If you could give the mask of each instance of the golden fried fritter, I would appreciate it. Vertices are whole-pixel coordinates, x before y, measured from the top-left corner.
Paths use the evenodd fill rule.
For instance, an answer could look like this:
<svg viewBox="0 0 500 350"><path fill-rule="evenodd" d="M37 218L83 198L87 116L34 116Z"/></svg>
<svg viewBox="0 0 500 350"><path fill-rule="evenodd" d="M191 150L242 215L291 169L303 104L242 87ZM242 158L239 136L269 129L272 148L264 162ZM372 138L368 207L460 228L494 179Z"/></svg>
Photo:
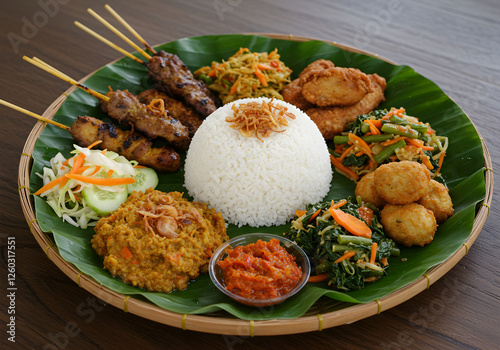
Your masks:
<svg viewBox="0 0 500 350"><path fill-rule="evenodd" d="M285 101L296 106L298 108L304 111L315 106L309 102L303 97L302 92L301 79L297 78L287 85L282 89L281 93Z"/></svg>
<svg viewBox="0 0 500 350"><path fill-rule="evenodd" d="M420 198L421 199L417 202L433 212L438 224L445 221L454 214L454 210L451 198L445 185L442 184L435 180L431 180L431 188L430 192L426 195Z"/></svg>
<svg viewBox="0 0 500 350"><path fill-rule="evenodd" d="M363 201L374 205L378 208L382 208L387 202L381 197L379 195L376 190L374 183L374 172L370 172L362 177L356 184L355 193L356 196L360 196Z"/></svg>
<svg viewBox="0 0 500 350"><path fill-rule="evenodd" d="M334 67L328 69L314 70L302 77L302 94L307 101L320 107L331 106L349 106L359 102L366 94L373 91L371 81L367 75L358 69L352 68Z"/></svg>
<svg viewBox="0 0 500 350"><path fill-rule="evenodd" d="M381 102L385 100L384 91L387 85L385 79L376 74L371 74L369 77L373 87L373 91L367 94L357 103L351 106L343 107L321 107L311 108L305 111L316 124L325 139L333 139L333 137L343 131L348 124L356 120L357 116L368 113L377 107Z"/></svg>
<svg viewBox="0 0 500 350"><path fill-rule="evenodd" d="M322 70L331 68L335 67L334 63L332 61L323 59L319 59L311 63L299 74L299 78L305 77L305 76L313 71Z"/></svg>
<svg viewBox="0 0 500 350"><path fill-rule="evenodd" d="M381 212L381 222L388 237L392 238L396 242L408 247L414 245L423 246L432 242L437 228L437 223L433 213L418 203L412 203L404 205L399 205L387 204Z"/></svg>
<svg viewBox="0 0 500 350"><path fill-rule="evenodd" d="M381 197L391 204L406 204L417 201L431 190L430 179L430 172L423 164L412 161L401 161L380 165L374 172L374 181L376 190Z"/></svg>

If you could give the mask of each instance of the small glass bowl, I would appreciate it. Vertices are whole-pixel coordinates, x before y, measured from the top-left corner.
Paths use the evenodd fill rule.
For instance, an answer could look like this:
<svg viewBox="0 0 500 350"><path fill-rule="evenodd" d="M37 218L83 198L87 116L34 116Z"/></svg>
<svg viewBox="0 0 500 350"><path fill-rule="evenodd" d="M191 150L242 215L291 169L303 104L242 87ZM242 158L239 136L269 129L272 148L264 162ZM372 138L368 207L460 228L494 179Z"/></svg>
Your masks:
<svg viewBox="0 0 500 350"><path fill-rule="evenodd" d="M278 304L284 301L301 290L307 282L310 274L310 263L308 257L300 247L292 241L282 236L265 233L252 233L235 237L227 241L218 248L213 254L210 260L208 269L211 280L219 290L236 301L247 306L262 307ZM222 260L229 255L225 252L228 248L233 249L238 246L245 246L252 243L256 243L259 239L268 243L273 238L278 239L282 247L284 247L288 253L292 254L296 258L295 262L302 270L302 275L295 287L286 294L272 299L249 299L232 293L226 289L223 280L222 271L217 262Z"/></svg>

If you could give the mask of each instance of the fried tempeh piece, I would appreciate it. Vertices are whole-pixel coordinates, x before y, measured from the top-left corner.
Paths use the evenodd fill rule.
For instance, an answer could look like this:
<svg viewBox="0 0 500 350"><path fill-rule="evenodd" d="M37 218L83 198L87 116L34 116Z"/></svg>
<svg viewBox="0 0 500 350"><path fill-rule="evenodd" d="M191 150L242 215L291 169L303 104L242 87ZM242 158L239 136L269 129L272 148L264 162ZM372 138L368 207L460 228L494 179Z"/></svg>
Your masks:
<svg viewBox="0 0 500 350"><path fill-rule="evenodd" d="M376 74L371 74L369 77L373 87L373 91L367 94L357 103L351 106L343 107L321 107L311 108L305 111L314 122L315 122L325 139L333 139L333 137L343 131L348 124L356 120L357 116L368 113L377 107L381 102L385 100L384 91L387 85L385 79Z"/></svg>
<svg viewBox="0 0 500 350"><path fill-rule="evenodd" d="M132 123L135 129L150 138L162 137L176 147L182 150L186 150L189 146L190 140L189 134L187 128L178 121L170 116L167 111L156 110L140 102L136 96L126 90L111 91L106 94L109 98L108 102L101 101L101 109L111 117L124 124Z"/></svg>
<svg viewBox="0 0 500 350"><path fill-rule="evenodd" d="M162 99L165 104L165 109L169 111L170 116L180 121L183 125L187 127L190 136L192 137L199 127L204 120L194 111L192 107L187 106L180 101L171 97L166 94L159 91L155 89L150 89L141 93L137 96L140 102L147 105L151 103L154 99Z"/></svg>
<svg viewBox="0 0 500 350"><path fill-rule="evenodd" d="M212 93L202 81L195 79L192 73L177 55L163 51L159 51L154 55L146 65L149 70L149 76L157 85L157 89L172 96L177 96L184 100L189 105L193 107L195 111L205 118L217 109L216 102Z"/></svg>
<svg viewBox="0 0 500 350"><path fill-rule="evenodd" d="M331 106L349 106L359 102L366 94L373 91L370 80L366 74L355 68L334 67L332 68L317 70L313 70L301 77L302 85L302 95L307 101L320 107Z"/></svg>
<svg viewBox="0 0 500 350"><path fill-rule="evenodd" d="M160 172L177 172L180 168L180 157L178 153L170 147L166 146L159 148L152 148L152 141L141 135L132 131L124 131L118 128L114 125L89 116L79 116L69 130L74 139L81 146L85 148L96 141L103 141L95 147L115 152L125 157L130 160L135 160L141 164L152 168Z"/></svg>

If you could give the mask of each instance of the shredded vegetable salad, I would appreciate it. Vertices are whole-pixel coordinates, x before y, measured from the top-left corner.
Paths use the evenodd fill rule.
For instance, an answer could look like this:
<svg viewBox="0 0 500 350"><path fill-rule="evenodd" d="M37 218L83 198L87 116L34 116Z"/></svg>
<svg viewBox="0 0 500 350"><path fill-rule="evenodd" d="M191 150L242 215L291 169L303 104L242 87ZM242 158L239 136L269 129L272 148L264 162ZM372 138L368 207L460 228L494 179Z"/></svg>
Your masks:
<svg viewBox="0 0 500 350"><path fill-rule="evenodd" d="M212 65L203 67L194 72L195 77L205 82L210 89L218 92L223 104L242 98L266 97L284 100L280 92L284 86L290 82L291 69L289 68L281 61L276 49L270 53L264 52L260 53L252 52L247 48L239 48L241 49L237 52L226 61L220 62L212 62Z"/></svg>
<svg viewBox="0 0 500 350"><path fill-rule="evenodd" d="M400 255L400 251L393 240L385 236L383 228L378 219L378 209L368 204L364 204L358 196L355 202L351 202L350 198L337 201L327 202L307 206L306 210L296 212L297 218L292 221L290 231L284 235L298 244L308 256L311 263L312 272L308 282L311 283L327 281L328 285L341 291L358 290L364 287L365 283L373 282L386 274L389 264L388 257Z"/></svg>
<svg viewBox="0 0 500 350"><path fill-rule="evenodd" d="M33 194L45 197L48 204L62 220L77 227L86 228L92 225L104 215L113 210L127 198L127 185L135 183L134 177L137 173L137 162L130 161L114 152L108 151L95 150L74 145L75 149L71 152L75 155L67 159L60 153L50 160L50 167L45 167L42 174L36 174L43 179L43 186ZM111 204L111 208L101 207Z"/></svg>
<svg viewBox="0 0 500 350"><path fill-rule="evenodd" d="M349 125L348 129L340 135L334 137L335 148L331 152L331 161L337 170L352 180L356 181L365 174L375 170L381 164L389 162L406 160L419 162L425 165L430 171L433 178L439 176L448 145L448 138L444 136L438 136L428 123L423 123L415 117L406 115L404 108L392 108L388 110L376 110L368 114L358 116L357 120Z"/></svg>

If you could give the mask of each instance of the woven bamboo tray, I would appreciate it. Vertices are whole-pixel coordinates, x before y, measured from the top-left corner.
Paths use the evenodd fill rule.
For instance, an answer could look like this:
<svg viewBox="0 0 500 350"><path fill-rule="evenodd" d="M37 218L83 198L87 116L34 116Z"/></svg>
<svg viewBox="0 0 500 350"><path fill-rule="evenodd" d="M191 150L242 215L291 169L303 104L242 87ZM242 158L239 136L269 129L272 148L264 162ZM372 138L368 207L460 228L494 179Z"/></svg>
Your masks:
<svg viewBox="0 0 500 350"><path fill-rule="evenodd" d="M61 256L52 238L41 230L36 220L34 204L29 187L29 180L32 162L31 155L37 140L46 124L38 121L29 135L20 158L18 183L22 209L31 232L49 259L78 285L107 303L144 318L175 327L203 332L228 335L249 336L294 334L324 329L354 322L380 313L402 303L428 288L459 262L467 253L479 234L489 213L493 192L493 176L492 163L488 149L482 137L480 135L485 161L485 173L486 195L476 215L471 233L467 240L450 258L429 270L422 276L408 285L378 300L363 304L353 304L340 302L329 298L320 298L304 316L294 319L255 321L242 320L224 312L202 315L183 315L163 309L153 304L115 292L101 285L91 277L84 274L73 265L65 261ZM77 88L71 87L50 105L44 113L44 117L51 119L69 94ZM319 40L305 37L294 37L290 35L259 33L251 33L277 39L300 41ZM347 51L366 54L394 63L365 51L333 42L322 40ZM94 73L92 73L81 80L83 82Z"/></svg>

